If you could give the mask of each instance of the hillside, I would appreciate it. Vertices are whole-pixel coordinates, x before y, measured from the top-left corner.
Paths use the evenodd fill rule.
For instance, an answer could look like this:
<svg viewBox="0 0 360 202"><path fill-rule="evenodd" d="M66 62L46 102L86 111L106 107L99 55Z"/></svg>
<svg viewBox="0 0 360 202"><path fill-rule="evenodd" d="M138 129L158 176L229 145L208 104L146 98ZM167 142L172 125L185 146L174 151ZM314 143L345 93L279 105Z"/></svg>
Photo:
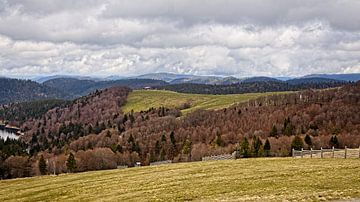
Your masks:
<svg viewBox="0 0 360 202"><path fill-rule="evenodd" d="M179 93L170 91L158 90L135 90L129 94L126 105L122 109L126 114L132 110L136 112L148 110L150 108L157 108L161 107L172 108L179 108L184 113L188 113L194 111L198 109L219 109L227 107L234 104L246 101L256 98L260 96L265 96L275 94L273 93L253 93L243 94L221 95L209 95L193 94Z"/></svg>
<svg viewBox="0 0 360 202"><path fill-rule="evenodd" d="M11 125L15 126L19 126L26 121L30 120L31 119L36 119L41 118L41 116L45 114L48 110L58 107L63 107L70 103L70 101L52 99L50 100L43 100L24 102L8 104L9 105L0 105L0 120L6 120Z"/></svg>
<svg viewBox="0 0 360 202"><path fill-rule="evenodd" d="M294 79L286 81L280 81L275 79L271 79L266 77L258 77L251 79L246 79L245 82L233 84L225 85L215 85L203 84L187 83L173 84L154 87L157 89L162 90L168 90L183 93L206 94L230 94L253 93L273 92L286 91L296 91L308 89L320 89L336 87L347 84L347 82L343 81L339 81L331 79L311 78L298 79Z"/></svg>
<svg viewBox="0 0 360 202"><path fill-rule="evenodd" d="M56 173L68 172L65 161L70 150L78 161L76 172L115 168L119 165L133 166L135 162L139 161L144 165L148 165L152 162L162 160L171 160L175 162L200 161L203 156L230 153L236 150L244 157L279 156L289 156L292 148L328 148L333 146L337 148L352 147L359 147L360 143L359 133L360 129L359 119L360 105L360 83L352 83L342 87L324 90L309 90L290 93L262 96L219 110L200 110L192 111L179 118L182 108L154 107L138 111L122 112L122 107L126 106L127 99L130 89L118 87L95 92L85 97L80 98L68 106L49 110L41 118L25 122L21 127L25 134L19 139L25 142L13 142L4 143L5 147L0 146L3 156L0 160L0 165L4 165L1 178L11 178L38 175L37 165L40 155L44 155L47 161L52 162L56 161ZM166 103L172 97L178 100L185 99L175 93L156 91L134 91L140 93L137 101L130 98L129 104L139 103L139 106L155 105L161 101ZM219 96L213 96L220 99L194 102L193 107L202 106L211 107L224 104L228 99L223 99ZM22 156L11 156L23 154L26 149L30 149L30 155ZM149 98L140 97L149 92ZM300 143L294 146L293 142L298 139ZM159 97L154 101L153 94ZM49 172L55 171L50 167Z"/></svg>
<svg viewBox="0 0 360 202"><path fill-rule="evenodd" d="M0 78L0 104L5 104L15 102L22 102L36 100L52 99L57 98L64 99L69 98L69 95L63 92L48 86L42 85L33 81L16 79Z"/></svg>
<svg viewBox="0 0 360 202"><path fill-rule="evenodd" d="M358 73L354 73L350 74L317 74L307 75L303 77L306 78L313 78L315 77L320 78L324 78L340 80L349 81L355 81L355 82L360 80L360 74Z"/></svg>
<svg viewBox="0 0 360 202"><path fill-rule="evenodd" d="M360 182L357 177L360 170L357 159L303 159L281 158L258 158L256 159L249 159L218 161L186 163L125 169L120 169L51 176L47 176L0 181L0 201L16 201L20 200L35 201L62 201L66 200L83 201L186 201L194 200L211 201L303 201L348 200L352 198L360 198Z"/></svg>
<svg viewBox="0 0 360 202"><path fill-rule="evenodd" d="M103 81L87 80L72 78L55 78L57 79L52 79L45 82L44 81L44 85L66 92L72 95L74 98L86 95L96 90L99 90L115 86L125 86L130 88L137 89L149 86L161 86L167 84L166 82L160 80L146 79L131 79L113 80Z"/></svg>

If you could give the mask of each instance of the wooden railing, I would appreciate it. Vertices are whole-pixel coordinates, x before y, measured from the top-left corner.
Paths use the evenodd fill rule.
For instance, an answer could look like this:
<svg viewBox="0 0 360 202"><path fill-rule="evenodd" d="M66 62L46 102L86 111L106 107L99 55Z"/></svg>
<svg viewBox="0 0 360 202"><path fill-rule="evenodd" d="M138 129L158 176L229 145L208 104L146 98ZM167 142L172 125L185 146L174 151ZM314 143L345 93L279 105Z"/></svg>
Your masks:
<svg viewBox="0 0 360 202"><path fill-rule="evenodd" d="M329 149L325 149L321 148L320 150L315 150L311 148L310 150L303 150L305 149L298 150L292 149L292 157L297 158L345 158L360 158L360 147L358 148L349 148L345 147L345 149L337 149L333 147L334 148Z"/></svg>

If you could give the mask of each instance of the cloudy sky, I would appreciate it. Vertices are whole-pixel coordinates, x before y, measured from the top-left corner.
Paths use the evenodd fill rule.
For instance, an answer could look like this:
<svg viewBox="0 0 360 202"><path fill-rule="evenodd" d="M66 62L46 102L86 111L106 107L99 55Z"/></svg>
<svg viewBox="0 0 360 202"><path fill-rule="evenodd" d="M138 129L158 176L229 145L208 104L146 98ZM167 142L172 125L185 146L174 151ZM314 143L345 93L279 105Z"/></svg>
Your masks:
<svg viewBox="0 0 360 202"><path fill-rule="evenodd" d="M360 73L360 1L356 0L231 0L86 0L81 1L65 0L0 0L0 76L28 77L41 75L67 74L97 76L119 75L126 76L157 72L167 72L204 75L231 75L239 77L250 76L296 76L315 73Z"/></svg>

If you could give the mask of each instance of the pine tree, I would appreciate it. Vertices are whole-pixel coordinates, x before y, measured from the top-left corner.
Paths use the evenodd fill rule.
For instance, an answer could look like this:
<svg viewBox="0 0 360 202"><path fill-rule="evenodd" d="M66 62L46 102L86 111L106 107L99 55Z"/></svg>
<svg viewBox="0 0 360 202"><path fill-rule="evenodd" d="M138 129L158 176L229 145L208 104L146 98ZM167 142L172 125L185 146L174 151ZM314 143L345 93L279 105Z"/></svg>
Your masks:
<svg viewBox="0 0 360 202"><path fill-rule="evenodd" d="M334 135L330 138L330 142L329 142L331 146L336 147L334 148L339 148L339 142L336 135Z"/></svg>
<svg viewBox="0 0 360 202"><path fill-rule="evenodd" d="M75 171L77 167L76 162L76 160L73 154L71 152L68 158L66 163L67 169L69 172L73 172Z"/></svg>
<svg viewBox="0 0 360 202"><path fill-rule="evenodd" d="M266 157L270 156L270 150L271 148L270 143L268 139L267 138L263 147L264 153L265 151L265 156L268 156Z"/></svg>
<svg viewBox="0 0 360 202"><path fill-rule="evenodd" d="M290 122L286 125L286 129L285 127L283 134L284 132L284 135L290 136L294 135L295 128Z"/></svg>
<svg viewBox="0 0 360 202"><path fill-rule="evenodd" d="M241 141L240 148L240 155L245 158L249 157L250 156L249 147L249 143L246 137Z"/></svg>
<svg viewBox="0 0 360 202"><path fill-rule="evenodd" d="M159 155L161 150L161 146L159 141L156 141L155 146L155 155Z"/></svg>
<svg viewBox="0 0 360 202"><path fill-rule="evenodd" d="M176 141L175 136L173 130L170 134L170 140L174 148L176 148Z"/></svg>
<svg viewBox="0 0 360 202"><path fill-rule="evenodd" d="M293 140L291 144L291 148L297 150L301 150L304 146L304 144L302 138L300 136L296 135Z"/></svg>
<svg viewBox="0 0 360 202"><path fill-rule="evenodd" d="M252 143L252 152L255 157L259 156L259 152L262 145L262 143L260 139L258 138L260 137L256 137L254 136Z"/></svg>
<svg viewBox="0 0 360 202"><path fill-rule="evenodd" d="M166 142L166 138L165 134L162 134L161 141L162 142Z"/></svg>
<svg viewBox="0 0 360 202"><path fill-rule="evenodd" d="M40 173L42 174L40 175L45 175L47 172L47 166L44 158L43 155L41 155L38 165Z"/></svg>
<svg viewBox="0 0 360 202"><path fill-rule="evenodd" d="M310 147L312 146L312 139L311 138L307 133L304 139L305 143Z"/></svg>
<svg viewBox="0 0 360 202"><path fill-rule="evenodd" d="M220 147L224 146L224 142L223 141L220 134L217 134L215 140L215 144L218 146L222 146Z"/></svg>
<svg viewBox="0 0 360 202"><path fill-rule="evenodd" d="M270 137L277 137L278 136L278 132L276 127L274 124L270 132Z"/></svg>

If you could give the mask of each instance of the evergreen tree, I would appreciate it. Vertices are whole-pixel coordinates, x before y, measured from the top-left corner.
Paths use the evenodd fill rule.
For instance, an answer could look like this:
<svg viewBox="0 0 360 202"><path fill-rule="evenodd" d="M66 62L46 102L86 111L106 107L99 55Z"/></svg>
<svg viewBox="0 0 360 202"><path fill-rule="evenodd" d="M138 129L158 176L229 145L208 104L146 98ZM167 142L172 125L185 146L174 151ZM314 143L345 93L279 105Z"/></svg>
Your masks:
<svg viewBox="0 0 360 202"><path fill-rule="evenodd" d="M291 144L291 148L297 150L301 150L304 146L304 144L302 138L300 136L296 135L293 140Z"/></svg>
<svg viewBox="0 0 360 202"><path fill-rule="evenodd" d="M268 156L266 157L270 156L270 150L271 148L270 143L268 139L266 139L263 149L265 153L265 156Z"/></svg>
<svg viewBox="0 0 360 202"><path fill-rule="evenodd" d="M170 134L170 140L174 148L176 148L176 141L175 136L173 130Z"/></svg>
<svg viewBox="0 0 360 202"><path fill-rule="evenodd" d="M334 135L330 138L330 142L329 142L331 146L336 147L334 148L339 148L339 142L336 135Z"/></svg>
<svg viewBox="0 0 360 202"><path fill-rule="evenodd" d="M278 136L278 132L276 127L274 124L270 132L270 137L277 137Z"/></svg>
<svg viewBox="0 0 360 202"><path fill-rule="evenodd" d="M240 148L240 155L245 158L249 157L250 155L249 147L249 143L246 137L241 141Z"/></svg>
<svg viewBox="0 0 360 202"><path fill-rule="evenodd" d="M156 141L155 148L155 155L159 155L161 150L161 146L159 141Z"/></svg>
<svg viewBox="0 0 360 202"><path fill-rule="evenodd" d="M66 163L67 169L69 172L73 172L77 169L76 160L73 154L71 152L68 158Z"/></svg>
<svg viewBox="0 0 360 202"><path fill-rule="evenodd" d="M44 158L42 154L38 163L39 170L41 174L41 175L45 175L47 172L47 166Z"/></svg>
<svg viewBox="0 0 360 202"><path fill-rule="evenodd" d="M294 125L291 122L289 117L285 119L284 122L283 127L283 131L282 131L284 135L290 136L294 135L295 129Z"/></svg>
<svg viewBox="0 0 360 202"><path fill-rule="evenodd" d="M252 143L252 152L255 157L259 156L259 152L261 148L262 144L261 139L260 141L259 137L255 137L254 135Z"/></svg>
<svg viewBox="0 0 360 202"><path fill-rule="evenodd" d="M164 143L166 142L166 137L164 133L163 135L162 133L161 142L165 142Z"/></svg>
<svg viewBox="0 0 360 202"><path fill-rule="evenodd" d="M311 138L307 133L304 139L305 143L310 147L312 146L312 139Z"/></svg>
<svg viewBox="0 0 360 202"><path fill-rule="evenodd" d="M215 140L215 144L218 146L222 146L220 147L224 146L224 142L223 141L220 134L217 134Z"/></svg>

